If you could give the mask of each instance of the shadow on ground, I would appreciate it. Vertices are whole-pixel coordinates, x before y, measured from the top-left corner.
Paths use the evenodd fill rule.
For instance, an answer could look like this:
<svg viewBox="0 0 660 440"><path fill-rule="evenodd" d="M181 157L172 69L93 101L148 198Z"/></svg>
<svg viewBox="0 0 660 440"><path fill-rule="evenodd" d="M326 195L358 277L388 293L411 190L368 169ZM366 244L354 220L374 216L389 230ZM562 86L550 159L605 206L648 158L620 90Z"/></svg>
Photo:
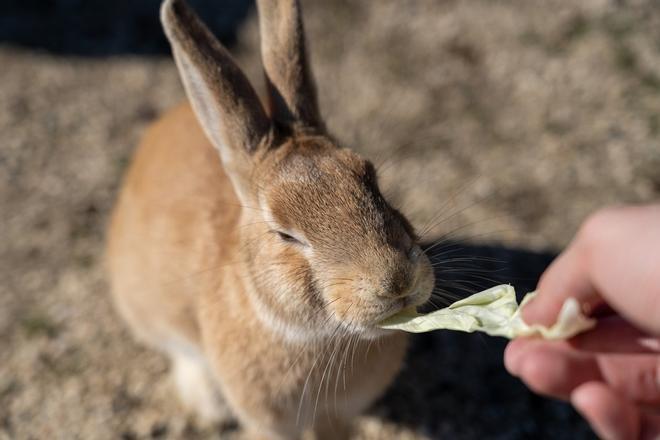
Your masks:
<svg viewBox="0 0 660 440"><path fill-rule="evenodd" d="M383 399L374 406L372 413L396 423L407 425L433 439L524 439L580 439L595 438L589 427L569 405L537 396L529 391L521 382L506 372L502 362L506 340L482 335L443 331L415 335L405 368ZM462 296L467 295L460 291L460 285L468 286L472 293L500 283L509 282L515 286L519 297L526 292L533 290L540 275L554 257L553 253L540 253L496 246L480 246L458 243L448 243L429 250L434 263L447 261L437 266L436 275L439 286L448 286L448 290Z"/></svg>
<svg viewBox="0 0 660 440"><path fill-rule="evenodd" d="M169 55L169 47L161 30L158 11L161 0L116 0L112 1L94 0L5 0L0 3L0 42L35 49L44 50L62 55L100 56L130 54L145 55ZM253 3L249 0L190 0L191 4L223 43L231 45L235 42L237 29L246 17Z"/></svg>

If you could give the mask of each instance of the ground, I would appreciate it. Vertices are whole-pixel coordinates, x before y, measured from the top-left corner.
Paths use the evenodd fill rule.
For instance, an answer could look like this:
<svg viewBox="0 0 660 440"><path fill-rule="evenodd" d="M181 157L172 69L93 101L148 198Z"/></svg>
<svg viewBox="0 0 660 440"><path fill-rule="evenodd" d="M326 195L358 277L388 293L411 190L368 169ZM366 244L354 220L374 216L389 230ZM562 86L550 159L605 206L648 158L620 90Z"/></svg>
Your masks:
<svg viewBox="0 0 660 440"><path fill-rule="evenodd" d="M425 233L424 241L448 240L466 253L465 276L475 275L470 268L491 269L471 255L495 255L504 272L476 274L530 288L553 252L564 247L588 213L605 204L658 200L660 190L660 9L655 1L560 0L373 1L303 0L312 61L317 76L323 113L335 137L375 161L387 196ZM136 344L111 307L101 261L105 226L124 169L143 129L162 111L184 98L172 60L165 55L80 56L31 48L0 41L0 342L0 438L231 438L236 432L230 423L216 430L201 430L184 415L170 389L165 358ZM589 438L593 434L567 406L532 395L504 372L501 363L502 340L441 332L416 338L404 371L387 395L356 424L356 439L497 438ZM261 85L256 20L252 11L240 27L233 50L255 83Z"/></svg>

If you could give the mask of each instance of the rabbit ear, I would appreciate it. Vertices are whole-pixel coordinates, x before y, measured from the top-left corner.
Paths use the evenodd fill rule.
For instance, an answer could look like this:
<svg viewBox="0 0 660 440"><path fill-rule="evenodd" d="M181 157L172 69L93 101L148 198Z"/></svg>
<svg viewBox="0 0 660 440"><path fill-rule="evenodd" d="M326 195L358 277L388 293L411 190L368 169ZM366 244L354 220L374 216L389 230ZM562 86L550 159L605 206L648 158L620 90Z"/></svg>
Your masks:
<svg viewBox="0 0 660 440"><path fill-rule="evenodd" d="M272 118L280 124L291 127L299 126L312 128L323 129L323 125L318 108L316 90L307 58L301 8L298 0L257 0L259 14L261 41L261 49L269 97L269 108Z"/></svg>
<svg viewBox="0 0 660 440"><path fill-rule="evenodd" d="M161 6L161 20L171 45L178 69L188 97L205 133L219 152L226 169L231 173L235 167L244 167L246 153L252 153L261 145L265 143L271 124L256 93L243 73L227 51L211 33L190 8L184 0L166 0Z"/></svg>

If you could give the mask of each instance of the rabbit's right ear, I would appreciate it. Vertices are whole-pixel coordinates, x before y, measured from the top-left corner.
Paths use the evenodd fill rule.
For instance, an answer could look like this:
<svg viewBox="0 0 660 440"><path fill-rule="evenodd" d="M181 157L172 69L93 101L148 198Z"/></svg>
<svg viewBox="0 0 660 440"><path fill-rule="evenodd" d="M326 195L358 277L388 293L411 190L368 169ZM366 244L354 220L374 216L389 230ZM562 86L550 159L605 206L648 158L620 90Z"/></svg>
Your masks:
<svg viewBox="0 0 660 440"><path fill-rule="evenodd" d="M171 45L178 69L188 97L206 135L218 150L225 167L236 188L240 193L240 175L249 165L249 155L268 142L271 123L256 93L241 70L236 64L229 53L210 32L184 0L165 0L161 8L161 20Z"/></svg>
<svg viewBox="0 0 660 440"><path fill-rule="evenodd" d="M261 48L269 99L268 104L271 116L276 123L293 128L325 130L318 106L316 89L305 46L305 37L300 0L257 0L261 38Z"/></svg>

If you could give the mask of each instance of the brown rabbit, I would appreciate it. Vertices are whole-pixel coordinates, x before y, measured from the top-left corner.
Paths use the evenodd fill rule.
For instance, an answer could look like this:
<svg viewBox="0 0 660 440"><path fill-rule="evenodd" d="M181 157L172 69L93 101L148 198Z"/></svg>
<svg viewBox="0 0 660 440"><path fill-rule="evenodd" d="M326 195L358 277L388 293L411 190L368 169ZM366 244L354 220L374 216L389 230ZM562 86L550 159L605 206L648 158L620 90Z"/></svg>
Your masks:
<svg viewBox="0 0 660 440"><path fill-rule="evenodd" d="M296 0L258 0L262 53L269 99L267 112L241 70L183 0L165 0L161 18L192 108L187 103L169 112L151 127L140 145L124 183L109 232L108 258L113 291L118 309L139 339L170 356L174 378L183 402L206 420L218 419L220 395L225 398L250 438L295 439L310 427L318 438L346 438L350 420L382 394L401 366L406 346L405 335L377 329L376 323L404 307L422 304L429 298L434 282L430 263L417 244L414 231L405 218L385 201L378 188L373 165L353 152L340 147L327 135L319 113L314 85L308 65L299 5Z"/></svg>

